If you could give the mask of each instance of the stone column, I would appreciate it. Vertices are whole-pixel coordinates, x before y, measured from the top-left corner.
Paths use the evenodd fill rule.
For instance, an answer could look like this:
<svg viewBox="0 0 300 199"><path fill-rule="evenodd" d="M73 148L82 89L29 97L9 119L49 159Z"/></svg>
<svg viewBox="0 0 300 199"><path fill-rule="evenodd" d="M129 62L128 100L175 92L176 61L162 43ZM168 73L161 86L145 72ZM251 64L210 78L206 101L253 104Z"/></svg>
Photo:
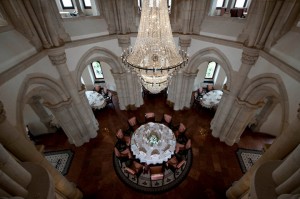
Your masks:
<svg viewBox="0 0 300 199"><path fill-rule="evenodd" d="M127 97L128 103L124 103L126 104L125 107L129 107L134 109L141 106L143 103L141 83L139 82L139 78L136 73L137 72L130 71L127 67L126 69L127 73L126 74L126 82L123 83L128 86L127 89L123 85L121 86L127 90ZM130 36L128 35L118 35L118 43L120 47L121 47L123 52L128 50L130 47Z"/></svg>
<svg viewBox="0 0 300 199"><path fill-rule="evenodd" d="M17 158L21 161L26 162L33 162L38 164L45 168L51 175L53 179L56 189L63 195L68 199L80 199L83 197L81 192L71 183L55 168L52 165L35 147L32 142L26 139L24 135L16 130L14 126L9 123L6 119L6 115L3 106L2 102L0 100L0 141L5 148L9 151Z"/></svg>
<svg viewBox="0 0 300 199"><path fill-rule="evenodd" d="M181 95L182 88L183 74L181 71L179 71L176 76L176 81L172 82L174 87L173 90L174 88L173 92L173 96L174 110L180 110L180 100L182 96Z"/></svg>
<svg viewBox="0 0 300 199"><path fill-rule="evenodd" d="M28 195L28 191L27 190L12 179L5 173L1 170L0 171L0 188L3 189L10 194L14 196L18 196L25 197Z"/></svg>
<svg viewBox="0 0 300 199"><path fill-rule="evenodd" d="M223 132L220 137L220 141L225 141L226 144L231 146L235 143L238 143L240 139L241 134L243 133L246 127L249 123L255 113L255 112L259 107L263 106L263 102L256 104L251 104L247 102L237 99L234 104L228 119L223 128Z"/></svg>
<svg viewBox="0 0 300 199"><path fill-rule="evenodd" d="M131 43L130 36L128 35L118 35L117 37L118 39L118 43L119 45L122 49L122 51L126 51L129 47Z"/></svg>
<svg viewBox="0 0 300 199"><path fill-rule="evenodd" d="M30 101L29 102L30 107L32 108L35 113L39 116L40 120L45 126L47 128L49 133L53 133L57 130L56 129L51 127L50 124L51 118L52 120L52 115L49 115L47 111L46 111L44 107L41 103L40 101L40 97L32 97Z"/></svg>
<svg viewBox="0 0 300 199"><path fill-rule="evenodd" d="M114 77L116 85L116 89L118 94L119 106L120 110L126 110L126 106L130 105L129 104L129 102L127 94L127 90L125 85L127 84L126 81L126 73L113 73L112 71L112 76Z"/></svg>
<svg viewBox="0 0 300 199"><path fill-rule="evenodd" d="M300 136L299 132L300 126L300 108L298 108L298 114L296 118L292 121L286 131L281 134L273 143L270 147L255 163L238 181L234 182L232 186L227 190L226 195L228 199L237 199L241 197L245 193L249 190L250 186L250 180L257 168L258 168L264 163L270 160L282 160L294 150L296 146L298 146L300 142Z"/></svg>
<svg viewBox="0 0 300 199"><path fill-rule="evenodd" d="M81 5L79 0L75 0L76 8L79 16L85 16L84 12L82 10Z"/></svg>
<svg viewBox="0 0 300 199"><path fill-rule="evenodd" d="M16 162L16 160L12 158L10 154L6 151L4 147L0 143L0 170L4 172L7 175L14 181L25 189L29 184L31 180L31 174L20 165Z"/></svg>
<svg viewBox="0 0 300 199"><path fill-rule="evenodd" d="M189 46L190 48L191 40L191 36L189 35L181 35L179 38L179 45L183 51L187 52L188 48Z"/></svg>
<svg viewBox="0 0 300 199"><path fill-rule="evenodd" d="M299 186L300 186L300 143L296 148L280 165L280 166L275 169L272 174L272 177L275 183L278 185L275 190L278 195L283 194L291 193L294 190Z"/></svg>
<svg viewBox="0 0 300 199"><path fill-rule="evenodd" d="M73 113L73 118L76 125L78 129L79 135L80 133L83 139L88 139L96 137L97 135L98 126L93 122L94 120L94 115L91 119L91 114L87 113L91 110L90 109L86 109L84 104L88 102L86 100L82 100L79 94L82 91L78 91L74 80L73 79L66 63L66 55L63 47L52 49L48 50L49 56L49 57L53 65L55 65L59 73L66 90L68 91L72 99L72 105L75 110ZM81 89L84 90L84 88ZM83 140L86 141L88 140Z"/></svg>
<svg viewBox="0 0 300 199"><path fill-rule="evenodd" d="M69 143L73 144L76 146L80 146L89 141L89 139L88 135L82 135L79 131L77 127L76 123L74 119L72 119L76 117L76 113L74 113L74 110L72 106L71 100L67 101L65 101L54 105L46 104L44 105L46 106L51 110L55 117L60 123L61 127L66 135L67 135Z"/></svg>
<svg viewBox="0 0 300 199"><path fill-rule="evenodd" d="M184 73L186 84L186 90L185 88L183 96L184 100L183 103L183 107L190 108L191 104L191 99L193 91L194 83L195 79L197 75L197 73L191 74L192 73L187 74L189 73Z"/></svg>
<svg viewBox="0 0 300 199"><path fill-rule="evenodd" d="M242 59L242 64L238 72L233 76L235 77L233 82L232 82L230 90L224 87L224 91L221 102L219 105L218 109L211 123L212 135L215 137L220 137L223 132L223 127L226 123L230 115L233 108L233 105L238 96L239 93L244 83L251 68L255 63L257 59L259 54L259 50L252 48L245 47L243 48Z"/></svg>

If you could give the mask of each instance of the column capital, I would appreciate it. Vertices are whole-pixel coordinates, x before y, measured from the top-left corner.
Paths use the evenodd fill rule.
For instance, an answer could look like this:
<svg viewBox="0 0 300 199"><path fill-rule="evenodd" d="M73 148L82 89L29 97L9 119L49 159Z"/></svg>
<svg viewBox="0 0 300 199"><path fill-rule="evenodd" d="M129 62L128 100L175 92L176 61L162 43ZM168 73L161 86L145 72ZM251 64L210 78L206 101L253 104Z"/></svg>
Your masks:
<svg viewBox="0 0 300 199"><path fill-rule="evenodd" d="M118 42L119 46L123 48L127 48L129 47L131 42L130 37L129 35L118 35L117 38L118 38Z"/></svg>
<svg viewBox="0 0 300 199"><path fill-rule="evenodd" d="M246 47L244 45L242 55L242 63L245 64L250 65L254 65L257 60L259 56L259 51L258 49Z"/></svg>
<svg viewBox="0 0 300 199"><path fill-rule="evenodd" d="M64 49L64 48L59 47L61 48L53 48L48 50L48 55L53 65L58 65L67 63L66 62L66 55Z"/></svg>
<svg viewBox="0 0 300 199"><path fill-rule="evenodd" d="M6 118L6 113L4 109L4 107L2 101L0 101L0 123L2 123Z"/></svg>
<svg viewBox="0 0 300 199"><path fill-rule="evenodd" d="M179 46L182 47L186 47L184 48L190 47L191 41L191 36L189 35L183 35L179 36Z"/></svg>

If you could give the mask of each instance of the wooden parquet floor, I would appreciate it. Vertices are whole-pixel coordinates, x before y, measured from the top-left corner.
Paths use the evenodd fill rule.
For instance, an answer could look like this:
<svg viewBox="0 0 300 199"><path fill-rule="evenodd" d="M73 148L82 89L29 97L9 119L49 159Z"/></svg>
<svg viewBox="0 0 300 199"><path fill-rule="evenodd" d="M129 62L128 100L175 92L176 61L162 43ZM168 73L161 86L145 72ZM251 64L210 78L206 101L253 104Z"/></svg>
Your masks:
<svg viewBox="0 0 300 199"><path fill-rule="evenodd" d="M247 129L243 134L239 143L232 146L228 146L212 136L210 128L210 122L214 115L213 111L202 108L195 108L179 111L175 111L166 104L166 97L159 95L149 95L144 98L145 104L133 111L121 111L118 106L117 101L117 96L113 97L115 108L108 107L94 113L99 123L99 127L98 136L82 146L76 147L68 143L67 138L63 132L59 132L52 134L43 135L38 138L38 144L45 144L45 151L68 149L74 150L74 157L66 178L72 182L74 182L83 193L85 199L121 199L138 198L140 199L165 198L212 199L219 199L226 198L225 193L228 188L243 175L235 153L238 147L261 150L266 143L271 144L275 138L259 133L253 133ZM137 192L124 184L120 180L115 173L112 162L112 154L114 145L116 140L115 133L119 128L127 129L127 119L136 115L139 121L144 121L144 112L155 112L157 121L162 118L163 113L167 113L172 115L174 124L181 122L185 124L187 128L187 134L192 140L193 160L193 164L188 176L180 185L168 192L154 195Z"/></svg>

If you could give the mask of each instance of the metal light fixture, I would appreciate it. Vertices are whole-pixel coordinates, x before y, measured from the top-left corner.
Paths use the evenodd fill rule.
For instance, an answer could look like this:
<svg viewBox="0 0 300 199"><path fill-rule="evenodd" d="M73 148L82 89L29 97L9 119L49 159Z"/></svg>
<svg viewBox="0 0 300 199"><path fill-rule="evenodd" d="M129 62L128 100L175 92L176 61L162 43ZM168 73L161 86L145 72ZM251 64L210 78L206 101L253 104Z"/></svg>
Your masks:
<svg viewBox="0 0 300 199"><path fill-rule="evenodd" d="M187 53L181 50L177 51L175 45L172 34L168 11L167 0L143 0L142 5L142 11L138 34L135 46L124 51L121 57L124 65L137 73L141 81L141 83L145 89L152 93L158 93L168 87L172 76L176 70L187 65L188 59Z"/></svg>

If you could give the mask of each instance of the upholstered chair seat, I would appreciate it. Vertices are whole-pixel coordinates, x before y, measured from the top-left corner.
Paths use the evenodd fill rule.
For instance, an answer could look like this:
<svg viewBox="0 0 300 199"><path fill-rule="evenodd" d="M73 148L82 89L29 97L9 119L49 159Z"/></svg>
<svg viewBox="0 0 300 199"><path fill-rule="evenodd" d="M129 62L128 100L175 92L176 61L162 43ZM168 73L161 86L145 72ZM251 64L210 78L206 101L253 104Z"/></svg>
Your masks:
<svg viewBox="0 0 300 199"><path fill-rule="evenodd" d="M162 165L158 165L160 166L150 166L150 175L151 181L156 180L162 180L164 177L164 170Z"/></svg>
<svg viewBox="0 0 300 199"><path fill-rule="evenodd" d="M138 162L134 160L131 164L130 166L126 167L125 166L125 171L131 174L132 175L136 175L137 177L142 173L143 169L143 165Z"/></svg>

